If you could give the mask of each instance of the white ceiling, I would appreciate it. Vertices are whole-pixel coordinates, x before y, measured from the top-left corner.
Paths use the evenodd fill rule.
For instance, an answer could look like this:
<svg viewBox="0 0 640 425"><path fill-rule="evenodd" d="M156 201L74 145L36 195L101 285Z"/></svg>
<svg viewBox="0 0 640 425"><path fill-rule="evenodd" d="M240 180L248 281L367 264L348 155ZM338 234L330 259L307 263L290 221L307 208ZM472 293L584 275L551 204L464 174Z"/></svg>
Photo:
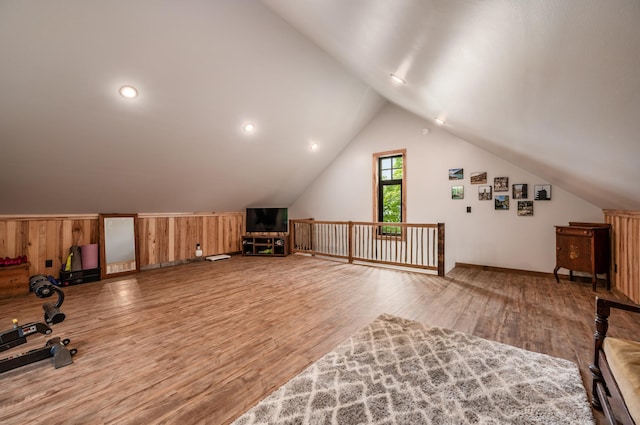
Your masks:
<svg viewBox="0 0 640 425"><path fill-rule="evenodd" d="M0 0L0 214L121 212L236 211L250 205L289 205L352 139L383 105L385 98L430 121L437 115L446 119L448 130L570 191L601 208L640 209L640 77L640 3L636 0L392 0L189 0L179 1L137 0L85 1ZM121 98L116 91L123 84L135 84L141 95L134 101ZM259 126L254 135L242 134L241 125L250 120ZM401 88L389 84L390 72L408 80ZM309 151L312 141L321 145L318 152Z"/></svg>

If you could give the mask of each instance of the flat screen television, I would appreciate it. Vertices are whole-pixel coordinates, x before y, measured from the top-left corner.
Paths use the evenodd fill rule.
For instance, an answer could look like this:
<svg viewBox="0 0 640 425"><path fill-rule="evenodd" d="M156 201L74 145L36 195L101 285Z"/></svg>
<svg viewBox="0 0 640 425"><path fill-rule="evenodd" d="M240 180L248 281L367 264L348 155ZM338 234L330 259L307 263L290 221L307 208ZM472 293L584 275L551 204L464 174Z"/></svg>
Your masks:
<svg viewBox="0 0 640 425"><path fill-rule="evenodd" d="M246 233L286 233L288 230L288 208L246 208Z"/></svg>

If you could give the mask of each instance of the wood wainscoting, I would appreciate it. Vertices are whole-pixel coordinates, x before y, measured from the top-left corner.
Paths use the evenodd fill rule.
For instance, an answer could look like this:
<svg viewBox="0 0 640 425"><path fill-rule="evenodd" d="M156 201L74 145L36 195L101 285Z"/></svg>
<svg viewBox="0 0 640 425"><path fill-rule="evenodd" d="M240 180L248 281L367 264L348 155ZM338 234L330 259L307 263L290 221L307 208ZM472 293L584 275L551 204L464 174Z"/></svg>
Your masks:
<svg viewBox="0 0 640 425"><path fill-rule="evenodd" d="M245 223L245 212L232 212L230 213L175 214L138 214L139 222L140 256L141 268L152 268L160 265L177 263L194 258L196 247L199 243L205 256L240 252Z"/></svg>
<svg viewBox="0 0 640 425"><path fill-rule="evenodd" d="M612 242L612 279L617 289L628 297L636 304L640 304L640 211L604 210L605 222L611 224L612 228L612 232L611 236Z"/></svg>
<svg viewBox="0 0 640 425"><path fill-rule="evenodd" d="M139 232L140 266L145 268L178 263L195 257L196 243L200 244L205 255L240 252L241 236L244 231L244 212L231 212L229 213L189 213L159 214L139 214ZM83 215L40 215L0 216L0 257L14 257L26 255L31 264L29 275L44 274L57 276L63 263L66 259L71 246L99 243L98 214L85 214ZM52 267L46 267L45 260L52 260Z"/></svg>
<svg viewBox="0 0 640 425"><path fill-rule="evenodd" d="M11 216L0 216L0 257L14 257L26 255L30 263L29 275L46 274L57 275L69 252L69 248L73 245L81 245L98 243L98 215L93 213L88 215L49 215L37 216L33 215ZM44 261L52 259L52 267L46 267Z"/></svg>

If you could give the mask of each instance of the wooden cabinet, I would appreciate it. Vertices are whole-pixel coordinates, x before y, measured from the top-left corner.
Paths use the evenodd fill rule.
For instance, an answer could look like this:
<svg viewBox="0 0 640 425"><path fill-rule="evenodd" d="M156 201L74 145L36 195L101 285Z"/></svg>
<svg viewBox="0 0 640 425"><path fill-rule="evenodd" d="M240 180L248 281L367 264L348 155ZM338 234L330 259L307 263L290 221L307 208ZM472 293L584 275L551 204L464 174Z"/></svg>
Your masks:
<svg viewBox="0 0 640 425"><path fill-rule="evenodd" d="M285 256L289 254L289 235L279 236L258 236L244 235L242 238L242 255Z"/></svg>
<svg viewBox="0 0 640 425"><path fill-rule="evenodd" d="M561 267L570 271L570 280L573 280L573 271L591 273L593 290L596 291L597 274L606 274L607 289L610 289L610 225L605 223L582 223L572 222L567 226L556 226L556 266L554 270L555 279L559 282L558 271Z"/></svg>
<svg viewBox="0 0 640 425"><path fill-rule="evenodd" d="M6 299L21 295L25 295L29 293L29 277L30 263L18 264L20 265L4 266L0 267L0 299Z"/></svg>

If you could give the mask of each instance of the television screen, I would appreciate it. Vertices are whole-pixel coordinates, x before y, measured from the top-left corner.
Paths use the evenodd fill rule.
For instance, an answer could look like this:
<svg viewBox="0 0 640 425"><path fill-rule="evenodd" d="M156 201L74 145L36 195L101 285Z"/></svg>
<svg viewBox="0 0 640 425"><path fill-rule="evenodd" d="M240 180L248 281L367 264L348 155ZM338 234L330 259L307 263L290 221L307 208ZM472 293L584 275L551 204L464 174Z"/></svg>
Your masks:
<svg viewBox="0 0 640 425"><path fill-rule="evenodd" d="M246 208L246 232L251 233L264 233L271 232L286 233L288 230L288 208Z"/></svg>

